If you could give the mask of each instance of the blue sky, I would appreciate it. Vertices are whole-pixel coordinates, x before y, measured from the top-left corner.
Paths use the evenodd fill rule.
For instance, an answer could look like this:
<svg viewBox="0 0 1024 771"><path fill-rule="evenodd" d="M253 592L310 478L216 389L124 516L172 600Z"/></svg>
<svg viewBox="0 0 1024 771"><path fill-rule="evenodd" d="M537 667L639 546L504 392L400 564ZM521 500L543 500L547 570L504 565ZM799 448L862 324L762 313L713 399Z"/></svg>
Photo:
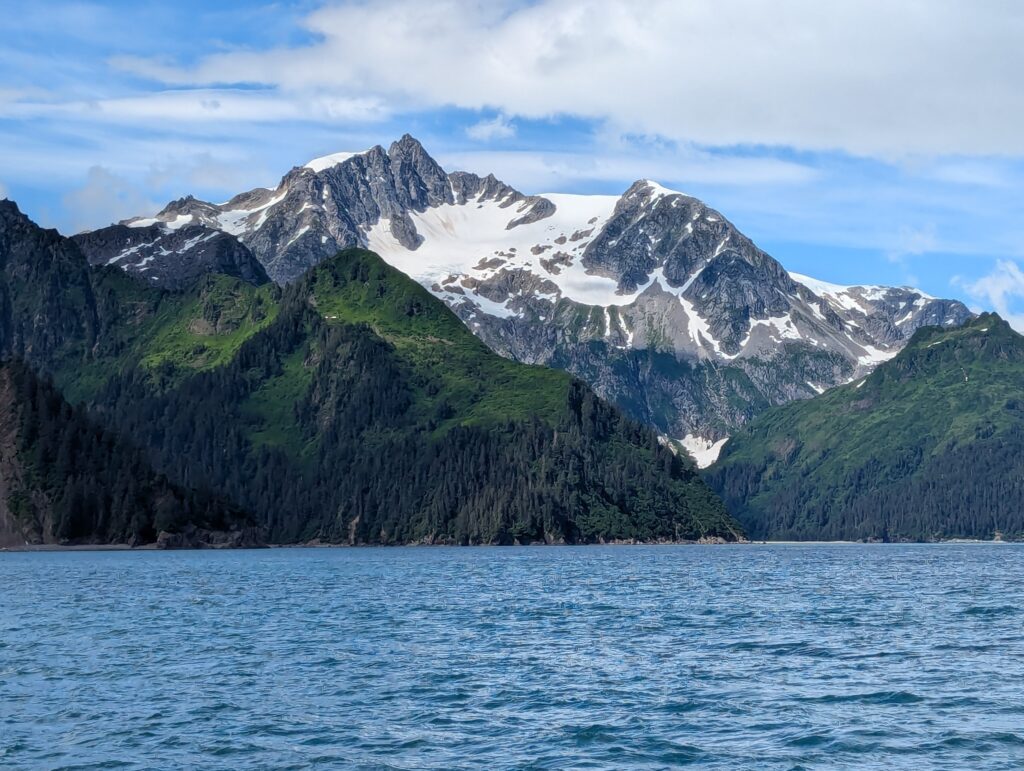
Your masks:
<svg viewBox="0 0 1024 771"><path fill-rule="evenodd" d="M1024 330L1024 49L1024 7L1010 0L902 2L875 0L651 0L643 4L604 0L540 0L536 2L194 2L0 2L0 189L40 223L70 232L149 212L186 193L219 201L252 186L274 186L284 171L318 155L388 143L408 130L446 167L493 173L526 192L621 192L636 178L650 178L708 201L791 270L839 283L914 284L935 295L960 297L976 308L997 309Z"/></svg>

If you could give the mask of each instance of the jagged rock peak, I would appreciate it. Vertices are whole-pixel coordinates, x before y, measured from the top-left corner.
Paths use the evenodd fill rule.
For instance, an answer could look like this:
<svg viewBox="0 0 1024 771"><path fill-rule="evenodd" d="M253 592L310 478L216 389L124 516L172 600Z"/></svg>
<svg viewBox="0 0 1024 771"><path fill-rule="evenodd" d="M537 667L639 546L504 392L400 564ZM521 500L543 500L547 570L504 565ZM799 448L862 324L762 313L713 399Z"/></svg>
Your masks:
<svg viewBox="0 0 1024 771"><path fill-rule="evenodd" d="M0 199L0 267L2 267L2 252L9 244L4 242L10 237L17 238L28 234L51 241L62 241L70 244L68 240L63 238L57 230L52 228L45 228L37 224L32 218L22 211L14 200L8 199Z"/></svg>
<svg viewBox="0 0 1024 771"><path fill-rule="evenodd" d="M393 141L388 150L388 155L393 158L399 156L423 155L429 157L421 142L408 133L404 133L400 139Z"/></svg>
<svg viewBox="0 0 1024 771"><path fill-rule="evenodd" d="M0 216L6 220L28 220L27 216L21 212L16 202L8 198L0 199Z"/></svg>
<svg viewBox="0 0 1024 771"><path fill-rule="evenodd" d="M419 211L446 203L451 204L454 200L446 172L426 151L418 140L406 133L402 138L391 145L388 152L391 170L395 185L399 192L399 201L414 210Z"/></svg>

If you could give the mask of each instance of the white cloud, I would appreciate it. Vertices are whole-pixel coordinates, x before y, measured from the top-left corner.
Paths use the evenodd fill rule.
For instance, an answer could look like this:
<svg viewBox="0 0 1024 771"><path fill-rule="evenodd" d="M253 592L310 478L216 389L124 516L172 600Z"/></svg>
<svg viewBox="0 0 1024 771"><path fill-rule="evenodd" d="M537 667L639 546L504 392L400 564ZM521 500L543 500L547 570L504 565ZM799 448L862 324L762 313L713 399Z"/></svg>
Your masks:
<svg viewBox="0 0 1024 771"><path fill-rule="evenodd" d="M202 131L211 124L237 122L251 123L289 121L377 121L389 116L389 111L380 99L372 96L342 96L330 94L282 95L263 90L253 91L226 89L186 89L84 101L59 101L21 100L5 106L5 115L12 118L52 118L75 119L131 125L152 126L155 121L167 121L197 123Z"/></svg>
<svg viewBox="0 0 1024 771"><path fill-rule="evenodd" d="M467 136L472 139L485 142L497 139L507 139L516 135L516 126L502 113L490 120L482 120L466 129Z"/></svg>
<svg viewBox="0 0 1024 771"><path fill-rule="evenodd" d="M717 156L695 149L685 149L648 154L599 148L585 153L521 151L479 151L438 153L438 159L446 169L493 173L502 180L526 192L554 192L591 187L593 183L625 184L636 179L647 178L669 185L691 184L756 186L800 184L812 181L818 176L815 170L799 163L764 157Z"/></svg>
<svg viewBox="0 0 1024 771"><path fill-rule="evenodd" d="M1024 313L1020 309L1024 303L1024 273L1018 263L1010 260L998 260L993 271L977 280L968 282L957 280L953 282L961 284L972 299L993 309L1019 331L1024 332Z"/></svg>
<svg viewBox="0 0 1024 771"><path fill-rule="evenodd" d="M241 191L256 187L263 178L276 184L276 177L281 175L282 170L277 170L276 174L254 173L252 161L234 159L230 162L207 151L190 157L176 158L171 161L151 166L142 181L146 190L166 190L181 189L211 191L229 197Z"/></svg>
<svg viewBox="0 0 1024 771"><path fill-rule="evenodd" d="M0 87L0 108L7 110L9 106L22 100L42 98L48 96L42 89L16 89Z"/></svg>
<svg viewBox="0 0 1024 771"><path fill-rule="evenodd" d="M1024 4L1006 1L936 0L893 3L889 0L709 0L629 2L625 0L542 0L528 4L384 0L372 3L331 4L309 15L304 22L315 42L294 47L214 54L184 69L138 58L117 60L119 67L177 86L265 85L277 98L301 104L306 100L371 98L400 111L443 106L497 110L511 117L542 118L567 114L606 121L618 131L653 134L707 145L768 144L893 157L908 154L1024 154L1024 93L1017 74L1024 70Z"/></svg>
<svg viewBox="0 0 1024 771"><path fill-rule="evenodd" d="M122 219L157 210L160 206L149 198L144 191L127 180L100 166L90 168L84 185L66 194L62 200L68 215L68 222L75 231L103 226Z"/></svg>
<svg viewBox="0 0 1024 771"><path fill-rule="evenodd" d="M971 160L964 160L960 159L936 163L925 175L936 181L973 187L994 188L1007 188L1014 184L1011 176L1003 165L993 161Z"/></svg>

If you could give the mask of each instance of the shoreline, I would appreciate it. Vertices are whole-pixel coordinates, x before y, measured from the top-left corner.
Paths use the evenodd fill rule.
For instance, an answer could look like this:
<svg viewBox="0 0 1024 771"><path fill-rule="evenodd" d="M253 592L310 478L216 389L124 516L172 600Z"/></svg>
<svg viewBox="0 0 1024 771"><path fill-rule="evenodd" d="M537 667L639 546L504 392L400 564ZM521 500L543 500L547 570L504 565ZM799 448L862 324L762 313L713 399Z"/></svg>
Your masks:
<svg viewBox="0 0 1024 771"><path fill-rule="evenodd" d="M777 546L886 546L1011 545L1024 543L1020 541L968 539L949 539L935 541L873 542L840 540L832 541L749 541L715 542L686 541L672 542L657 541L645 542L615 542L580 544L552 544L542 543L520 544L477 544L467 545L431 543L383 544L338 544L326 543L270 544L259 546L233 547L208 547L158 548L156 543L133 546L126 544L32 544L0 546L0 553L77 552L171 552L194 551L259 551L282 549L368 549L423 548L502 548L567 547L575 548L656 546L661 547L711 547L734 546L756 547Z"/></svg>

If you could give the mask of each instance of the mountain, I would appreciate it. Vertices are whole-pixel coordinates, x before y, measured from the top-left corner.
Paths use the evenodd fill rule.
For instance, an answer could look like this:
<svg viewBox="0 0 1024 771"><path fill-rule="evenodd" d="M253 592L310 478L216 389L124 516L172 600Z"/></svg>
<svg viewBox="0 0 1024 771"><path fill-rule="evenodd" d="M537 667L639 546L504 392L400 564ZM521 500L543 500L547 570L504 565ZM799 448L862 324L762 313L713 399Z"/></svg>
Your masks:
<svg viewBox="0 0 1024 771"><path fill-rule="evenodd" d="M687 460L676 455L650 430L632 422L566 373L517 363L494 354L430 293L367 251L349 250L325 261L283 290L221 274L204 275L186 290L173 292L153 287L112 267L90 267L76 242L36 227L12 205L0 205L0 296L6 304L0 342L48 374L69 398L86 404L93 419L142 448L152 466L182 488L207 489L251 513L270 542L406 543L413 542L479 543L734 539L742 533Z"/></svg>
<svg viewBox="0 0 1024 771"><path fill-rule="evenodd" d="M154 288L113 266L91 267L78 245L55 230L39 228L10 201L0 201L0 357L23 360L33 369L53 376L60 391L72 404L88 400L112 373L151 357L176 354L196 367L220 365L236 348L240 336L263 325L277 290L272 284L231 294L240 300L222 313L211 305L199 310L193 295ZM197 334L210 329L218 333L205 344L201 336L190 337L179 329L182 323L190 324ZM207 315L184 322L181 317L203 310Z"/></svg>
<svg viewBox="0 0 1024 771"><path fill-rule="evenodd" d="M0 547L29 544L124 543L135 545L157 542L160 546L257 545L258 537L239 510L212 496L184 490L154 472L134 447L94 424L81 409L70 406L51 385L18 361L0 362Z"/></svg>
<svg viewBox="0 0 1024 771"><path fill-rule="evenodd" d="M23 359L33 364L45 361L51 368L65 365L69 368L85 363L85 359L112 353L114 349L106 342L116 338L129 321L119 316L120 304L112 302L109 286L132 284L125 275L116 269L92 270L75 244L55 231L41 229L19 211L13 202L4 199L0 203L0 356Z"/></svg>
<svg viewBox="0 0 1024 771"><path fill-rule="evenodd" d="M72 236L75 242L92 265L113 265L166 289L183 289L194 283L197 278L208 273L219 273L239 278L257 286L270 282L266 271L250 250L237 239L222 231L200 225L186 223L178 227L155 221L147 222L137 220L128 225L119 224Z"/></svg>
<svg viewBox="0 0 1024 771"><path fill-rule="evenodd" d="M846 539L923 540L956 537L971 538L1024 537L1024 339L995 314L983 314L958 328L926 327L918 330L902 352L864 378L811 399L769 410L729 439L716 463L705 476L754 537L778 539Z"/></svg>
<svg viewBox="0 0 1024 771"><path fill-rule="evenodd" d="M446 171L408 134L389 147L323 157L291 170L274 190L256 189L218 205L187 198L174 202L154 217L126 225L206 226L234 235L253 252L275 282L289 283L342 247L367 247L441 297L492 350L518 361L555 367L576 374L633 416L708 457L733 430L769 407L817 393L863 375L896 353L922 324L961 324L972 314L959 302L935 299L915 289L871 286L842 287L791 274L702 201L642 179L620 196L524 195L491 176Z"/></svg>

